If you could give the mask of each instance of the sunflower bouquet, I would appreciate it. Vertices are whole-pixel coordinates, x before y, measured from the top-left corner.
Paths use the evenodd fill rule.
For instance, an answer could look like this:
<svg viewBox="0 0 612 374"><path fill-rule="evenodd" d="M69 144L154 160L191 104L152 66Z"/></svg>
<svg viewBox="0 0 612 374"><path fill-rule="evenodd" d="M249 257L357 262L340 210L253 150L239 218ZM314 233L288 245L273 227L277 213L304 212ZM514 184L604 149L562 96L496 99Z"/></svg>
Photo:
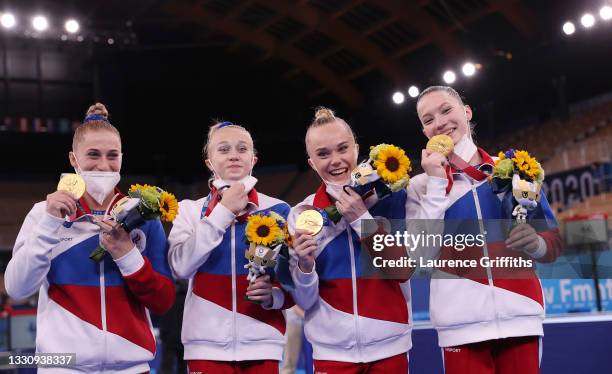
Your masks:
<svg viewBox="0 0 612 374"><path fill-rule="evenodd" d="M383 199L391 194L407 187L410 180L409 172L412 171L410 159L406 155L404 150L394 145L382 143L376 146L370 146L369 158L363 161L352 170L351 175L351 183L350 187L362 197L372 190L376 193L379 199ZM341 214L333 204L324 209L328 216L335 224L340 220Z"/></svg>
<svg viewBox="0 0 612 374"><path fill-rule="evenodd" d="M126 231L130 232L146 223L146 221L159 218L163 221L168 222L172 222L175 218L178 212L178 202L174 195L155 186L134 184L129 188L128 195L117 201L111 210L110 215L115 222ZM88 256L93 260L97 262L101 261L105 253L104 247L99 246Z"/></svg>
<svg viewBox="0 0 612 374"><path fill-rule="evenodd" d="M533 182L543 183L544 175L544 171L539 162L526 151L511 149L504 152L499 152L491 179L511 179L515 173L517 174L523 179Z"/></svg>
<svg viewBox="0 0 612 374"><path fill-rule="evenodd" d="M534 211L538 204L541 185L544 179L545 173L540 163L526 151L511 149L504 152L499 152L490 180L490 182L494 193L506 193L502 201L502 210L504 218L514 217L516 223L525 223L530 213Z"/></svg>
<svg viewBox="0 0 612 374"><path fill-rule="evenodd" d="M254 282L256 278L266 273L266 268L272 268L276 265L276 261L283 245L290 245L292 241L291 236L288 231L286 220L280 215L272 211L261 213L249 216L245 230L247 243L250 247L245 252L245 256L248 262L244 267L248 270L247 281Z"/></svg>
<svg viewBox="0 0 612 374"><path fill-rule="evenodd" d="M396 192L408 186L410 180L409 173L411 170L411 161L406 155L404 150L396 146L384 143L370 148L369 158L360 163L351 173L352 188L361 195L374 189L381 200L392 192Z"/></svg>

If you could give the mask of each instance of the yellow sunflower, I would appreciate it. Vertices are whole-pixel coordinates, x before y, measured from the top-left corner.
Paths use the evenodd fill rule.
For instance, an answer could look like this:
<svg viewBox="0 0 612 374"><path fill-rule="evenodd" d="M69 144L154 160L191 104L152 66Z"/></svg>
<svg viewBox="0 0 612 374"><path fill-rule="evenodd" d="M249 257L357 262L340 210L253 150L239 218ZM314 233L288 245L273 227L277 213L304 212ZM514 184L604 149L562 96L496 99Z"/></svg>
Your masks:
<svg viewBox="0 0 612 374"><path fill-rule="evenodd" d="M528 152L521 150L522 151L517 151L512 159L515 164L519 170L519 171L532 178L536 177L540 171L540 165L534 158L530 156Z"/></svg>
<svg viewBox="0 0 612 374"><path fill-rule="evenodd" d="M285 238L287 245L289 248L293 248L293 238L291 234L289 233L287 225L285 225L284 232Z"/></svg>
<svg viewBox="0 0 612 374"><path fill-rule="evenodd" d="M506 159L505 153L500 151L498 154L498 159L494 161L494 166L497 167L498 163L505 159Z"/></svg>
<svg viewBox="0 0 612 374"><path fill-rule="evenodd" d="M540 172L541 165L534 159L532 158L529 162L529 167L525 172L528 176L534 179L537 179L537 176Z"/></svg>
<svg viewBox="0 0 612 374"><path fill-rule="evenodd" d="M394 183L406 175L411 169L411 163L409 159L405 154L405 151L393 145L388 145L378 151L378 156L376 160L374 160L373 164L381 178L387 183Z"/></svg>
<svg viewBox="0 0 612 374"><path fill-rule="evenodd" d="M249 242L259 245L269 246L271 244L276 240L281 232L281 230L274 218L266 216L257 215L253 215L248 218L246 229L246 235Z"/></svg>
<svg viewBox="0 0 612 374"><path fill-rule="evenodd" d="M142 185L138 184L134 184L130 186L129 193L133 193L142 190L155 188L154 187L147 184Z"/></svg>
<svg viewBox="0 0 612 374"><path fill-rule="evenodd" d="M165 191L161 193L159 200L160 208L160 218L164 221L168 222L172 222L175 218L178 212L178 203L176 197L172 194Z"/></svg>

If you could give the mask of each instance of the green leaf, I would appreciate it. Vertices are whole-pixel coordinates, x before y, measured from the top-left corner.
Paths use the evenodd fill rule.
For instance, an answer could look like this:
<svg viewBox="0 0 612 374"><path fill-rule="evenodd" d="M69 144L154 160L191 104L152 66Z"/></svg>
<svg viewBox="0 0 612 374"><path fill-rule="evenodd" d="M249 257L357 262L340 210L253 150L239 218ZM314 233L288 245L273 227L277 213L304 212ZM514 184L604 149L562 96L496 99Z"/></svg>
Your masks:
<svg viewBox="0 0 612 374"><path fill-rule="evenodd" d="M101 262L103 258L106 253L105 249L101 246L98 246L95 250L90 253L89 258L95 262L99 263L100 262Z"/></svg>

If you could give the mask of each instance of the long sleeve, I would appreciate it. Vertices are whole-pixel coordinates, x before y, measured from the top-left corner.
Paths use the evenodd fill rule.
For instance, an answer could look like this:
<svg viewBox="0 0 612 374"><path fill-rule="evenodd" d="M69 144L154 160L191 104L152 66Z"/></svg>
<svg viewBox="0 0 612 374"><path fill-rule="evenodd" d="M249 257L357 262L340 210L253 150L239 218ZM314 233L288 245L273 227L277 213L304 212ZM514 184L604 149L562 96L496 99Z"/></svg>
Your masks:
<svg viewBox="0 0 612 374"><path fill-rule="evenodd" d="M13 251L12 257L5 272L5 285L7 292L12 298L19 299L27 298L38 291L49 271L51 264L51 250L60 243L60 239L57 233L65 220L49 215L46 211L46 203L42 202L35 205L26 217L18 235Z"/></svg>
<svg viewBox="0 0 612 374"><path fill-rule="evenodd" d="M291 258L290 263L291 274L295 285L294 292L294 297L295 303L299 305L302 309L307 310L315 304L319 297L319 282L318 275L316 272L316 263L311 272L309 273L303 273L297 264L297 257Z"/></svg>
<svg viewBox="0 0 612 374"><path fill-rule="evenodd" d="M292 308L295 304L293 298L289 291L285 290L283 286L277 282L273 282L272 293L272 305L269 307L264 307L264 309L280 309L282 310Z"/></svg>
<svg viewBox="0 0 612 374"><path fill-rule="evenodd" d="M272 292L273 302L271 306L265 309L288 309L294 306L295 302L291 293L294 288L289 269L289 261L283 256L279 256L277 265L275 269L275 274L276 276L272 283L273 288Z"/></svg>
<svg viewBox="0 0 612 374"><path fill-rule="evenodd" d="M449 205L450 201L446 193L446 189L448 182L446 179L421 174L413 179L407 189L406 210L406 231L413 236L418 237L423 234L431 234L435 235L444 233L444 220L445 212ZM414 248L409 248L409 256L419 263L419 259L427 260L437 258L440 253L440 247L433 246L421 246Z"/></svg>
<svg viewBox="0 0 612 374"><path fill-rule="evenodd" d="M319 282L318 275L316 271L316 259L312 271L309 273L302 272L298 265L298 257L294 250L290 250L289 268L294 285L293 297L295 301L303 310L307 310L315 304L319 297ZM293 212L289 213L288 228L291 235L295 235L295 218Z"/></svg>
<svg viewBox="0 0 612 374"><path fill-rule="evenodd" d="M142 254L136 246L126 255L115 261L133 295L146 307L154 313L160 315L168 311L174 303L175 297L175 289L167 259L167 241L160 220L151 222L146 236L146 246Z"/></svg>
<svg viewBox="0 0 612 374"><path fill-rule="evenodd" d="M227 229L235 219L235 215L221 204L217 204L208 217L200 218L202 206L197 202L184 200L179 203L179 212L169 236L169 261L172 271L178 278L187 279L193 276L197 270L208 258L212 250L220 244Z"/></svg>
<svg viewBox="0 0 612 374"><path fill-rule="evenodd" d="M407 188L406 218L411 219L444 219L444 214L449 205L449 200L446 194L447 180L442 178L433 177L422 174L422 177L416 176Z"/></svg>
<svg viewBox="0 0 612 374"><path fill-rule="evenodd" d="M556 260L561 253L562 245L562 240L556 219L544 193L542 191L536 219L538 223L535 228L539 236L540 245L537 251L529 255L539 262L552 262Z"/></svg>

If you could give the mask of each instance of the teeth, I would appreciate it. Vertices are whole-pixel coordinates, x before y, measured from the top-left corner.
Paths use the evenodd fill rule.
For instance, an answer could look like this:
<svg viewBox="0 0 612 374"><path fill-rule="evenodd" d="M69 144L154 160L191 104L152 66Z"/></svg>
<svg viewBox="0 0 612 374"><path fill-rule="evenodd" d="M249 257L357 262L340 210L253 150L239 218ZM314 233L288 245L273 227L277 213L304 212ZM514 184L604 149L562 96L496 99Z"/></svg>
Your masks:
<svg viewBox="0 0 612 374"><path fill-rule="evenodd" d="M348 169L344 168L345 169L342 169L330 171L330 175L331 174L335 176L345 173Z"/></svg>

